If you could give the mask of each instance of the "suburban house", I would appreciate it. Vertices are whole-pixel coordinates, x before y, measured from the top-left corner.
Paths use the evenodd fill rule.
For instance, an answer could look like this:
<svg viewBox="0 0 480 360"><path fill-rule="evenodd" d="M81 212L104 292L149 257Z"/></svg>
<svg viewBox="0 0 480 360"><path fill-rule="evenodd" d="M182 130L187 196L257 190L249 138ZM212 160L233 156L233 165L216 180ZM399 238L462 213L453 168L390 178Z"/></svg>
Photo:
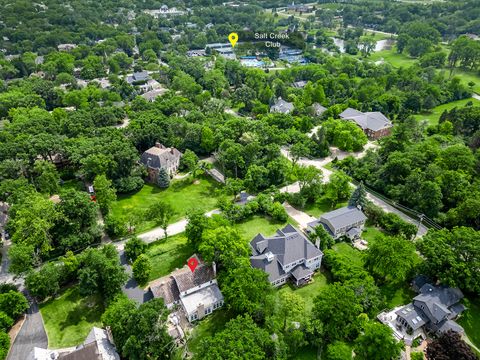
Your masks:
<svg viewBox="0 0 480 360"><path fill-rule="evenodd" d="M363 212L356 207L346 206L324 214L318 219L307 224L307 233L312 232L316 226L322 225L333 238L336 239L345 236L352 240L360 237L362 231L367 218Z"/></svg>
<svg viewBox="0 0 480 360"><path fill-rule="evenodd" d="M214 262L211 266L205 264L196 254L189 261L193 258L199 263L193 271L187 266L176 270L169 275L154 281L150 283L150 290L155 298L162 298L167 308L171 309L176 306L180 306L189 322L201 319L224 305L224 298L218 286L216 278L216 266Z"/></svg>
<svg viewBox="0 0 480 360"><path fill-rule="evenodd" d="M373 139L377 139L386 136L390 135L393 125L391 121L384 115L380 112L366 112L364 113L357 110L350 108L348 108L338 115L341 119L355 122L364 132L368 138Z"/></svg>
<svg viewBox="0 0 480 360"><path fill-rule="evenodd" d="M127 83L130 84L138 84L147 82L150 78L148 72L144 71L140 72L136 72L131 75L128 75L126 78Z"/></svg>
<svg viewBox="0 0 480 360"><path fill-rule="evenodd" d="M270 112L273 113L280 113L287 114L291 113L294 109L294 107L293 103L288 102L279 97L270 108Z"/></svg>
<svg viewBox="0 0 480 360"><path fill-rule="evenodd" d="M177 171L179 166L182 153L175 148L167 148L158 142L154 146L144 152L141 157L140 162L147 167L148 175L148 181L155 183L159 182L158 181L158 177L160 169L163 168L172 177Z"/></svg>
<svg viewBox="0 0 480 360"><path fill-rule="evenodd" d="M315 271L320 268L322 258L323 254L321 250L307 239L304 234L289 224L282 229L277 231L275 235L271 237L265 237L261 234L256 235L251 241L250 245L252 252L250 259L251 266L262 270L268 273L268 278L271 284L275 286L281 286L291 279L296 286L304 285L310 281Z"/></svg>
<svg viewBox="0 0 480 360"><path fill-rule="evenodd" d="M27 360L90 360L120 360L120 357L115 348L112 336L110 331L95 327L93 327L84 342L73 350L61 351L63 350L52 350L35 347L29 355L28 354Z"/></svg>
<svg viewBox="0 0 480 360"><path fill-rule="evenodd" d="M311 105L313 115L318 117L322 115L328 109L318 103L313 103L312 106Z"/></svg>
<svg viewBox="0 0 480 360"><path fill-rule="evenodd" d="M419 329L423 328L429 332L440 334L450 330L463 334L465 330L453 320L465 310L465 306L459 302L464 297L459 288L451 288L444 286L435 286L427 283L420 288L420 294L413 298L413 302L401 308L394 313L397 315L396 322L396 326L409 334L414 336L419 333Z"/></svg>

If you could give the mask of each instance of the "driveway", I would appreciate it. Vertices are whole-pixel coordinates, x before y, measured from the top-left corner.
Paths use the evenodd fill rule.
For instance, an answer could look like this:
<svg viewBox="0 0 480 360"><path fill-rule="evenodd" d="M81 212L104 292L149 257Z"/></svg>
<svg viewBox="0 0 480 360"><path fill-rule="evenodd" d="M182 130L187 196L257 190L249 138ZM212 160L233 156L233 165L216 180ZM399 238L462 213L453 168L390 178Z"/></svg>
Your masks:
<svg viewBox="0 0 480 360"><path fill-rule="evenodd" d="M123 293L130 299L135 301L140 304L152 299L153 297L150 291L144 289L140 287L133 277L132 272L132 268L127 262L125 254L123 250L119 251L119 256L121 264L124 268L129 277L129 279L125 285L122 288Z"/></svg>
<svg viewBox="0 0 480 360"><path fill-rule="evenodd" d="M308 223L313 221L317 219L303 212L296 209L289 204L288 203L284 203L283 205L285 209L289 216L293 218L300 226L302 228L306 228Z"/></svg>
<svg viewBox="0 0 480 360"><path fill-rule="evenodd" d="M45 331L42 317L37 304L33 302L27 313L26 319L10 350L7 360L25 360L33 349L34 347L38 347L46 349L48 345L48 339Z"/></svg>

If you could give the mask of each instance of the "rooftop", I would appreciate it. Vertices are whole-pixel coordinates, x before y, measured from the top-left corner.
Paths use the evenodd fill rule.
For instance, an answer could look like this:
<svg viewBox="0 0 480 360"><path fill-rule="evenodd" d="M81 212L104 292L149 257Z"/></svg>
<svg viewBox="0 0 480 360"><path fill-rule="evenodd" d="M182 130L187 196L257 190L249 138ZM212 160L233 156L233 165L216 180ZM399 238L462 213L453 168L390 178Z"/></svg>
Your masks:
<svg viewBox="0 0 480 360"><path fill-rule="evenodd" d="M393 126L391 122L385 115L380 112L366 112L364 113L357 110L350 108L348 108L340 114L340 118L347 120L351 120L355 122L359 126L363 129L368 129L374 131L376 131Z"/></svg>

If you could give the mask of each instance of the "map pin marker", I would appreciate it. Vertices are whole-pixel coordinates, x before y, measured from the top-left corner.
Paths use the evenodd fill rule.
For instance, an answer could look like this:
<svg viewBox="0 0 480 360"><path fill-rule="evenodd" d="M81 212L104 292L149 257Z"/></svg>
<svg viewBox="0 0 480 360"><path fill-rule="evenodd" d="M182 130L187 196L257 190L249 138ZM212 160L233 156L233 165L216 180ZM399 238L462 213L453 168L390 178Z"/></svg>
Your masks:
<svg viewBox="0 0 480 360"><path fill-rule="evenodd" d="M187 263L188 266L193 273L194 271L198 265L198 260L195 258L190 258Z"/></svg>
<svg viewBox="0 0 480 360"><path fill-rule="evenodd" d="M233 48L235 46L238 40L238 34L234 32L233 32L229 34L228 38Z"/></svg>

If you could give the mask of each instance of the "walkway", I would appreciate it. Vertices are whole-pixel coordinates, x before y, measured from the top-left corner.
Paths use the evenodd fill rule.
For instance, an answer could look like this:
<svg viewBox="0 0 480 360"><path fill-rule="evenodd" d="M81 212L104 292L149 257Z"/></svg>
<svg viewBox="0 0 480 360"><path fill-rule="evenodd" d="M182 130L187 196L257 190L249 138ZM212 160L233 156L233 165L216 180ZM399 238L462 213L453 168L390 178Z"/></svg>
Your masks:
<svg viewBox="0 0 480 360"><path fill-rule="evenodd" d="M307 224L317 219L301 211L296 209L289 204L288 203L284 203L283 205L285 209L289 216L293 218L300 226L303 229L307 227Z"/></svg>
<svg viewBox="0 0 480 360"><path fill-rule="evenodd" d="M25 360L33 349L34 347L47 348L48 344L48 339L45 331L42 317L37 304L33 303L27 312L26 319L10 350L7 360Z"/></svg>

